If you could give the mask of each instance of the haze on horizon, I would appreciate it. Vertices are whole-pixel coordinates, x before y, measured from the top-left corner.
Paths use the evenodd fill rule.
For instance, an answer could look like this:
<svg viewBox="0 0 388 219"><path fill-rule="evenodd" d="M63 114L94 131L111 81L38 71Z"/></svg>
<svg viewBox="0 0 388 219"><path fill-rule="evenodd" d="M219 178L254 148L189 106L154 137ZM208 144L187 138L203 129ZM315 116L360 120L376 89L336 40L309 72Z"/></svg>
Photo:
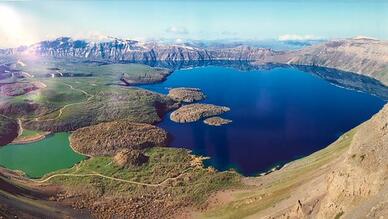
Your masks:
<svg viewBox="0 0 388 219"><path fill-rule="evenodd" d="M132 1L126 2L116 1L112 2L106 1L91 2L87 1L57 1L51 2L47 1L37 2L32 1L0 2L0 47L13 47L21 45L27 45L42 40L65 36L77 38L99 39L109 36L131 39L146 40L163 40L167 39L179 42L190 39L201 40L221 40L229 39L252 40L264 40L268 39L293 40L323 39L352 37L361 35L388 40L388 2L378 0L370 1L354 0L326 1L320 0L304 1L300 0L260 1L224 1Z"/></svg>

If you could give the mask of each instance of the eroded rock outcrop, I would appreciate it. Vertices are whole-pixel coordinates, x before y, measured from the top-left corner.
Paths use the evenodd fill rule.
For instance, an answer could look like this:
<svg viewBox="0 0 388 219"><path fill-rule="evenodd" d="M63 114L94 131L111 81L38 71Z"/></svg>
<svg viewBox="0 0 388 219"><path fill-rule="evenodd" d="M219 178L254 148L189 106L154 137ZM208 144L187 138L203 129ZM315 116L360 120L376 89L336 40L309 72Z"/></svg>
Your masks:
<svg viewBox="0 0 388 219"><path fill-rule="evenodd" d="M174 88L169 90L168 97L172 98L173 100L181 102L190 103L201 100L205 98L205 96L201 90L202 89L194 88L187 88L183 87L181 88Z"/></svg>
<svg viewBox="0 0 388 219"><path fill-rule="evenodd" d="M145 155L139 150L122 149L115 155L113 159L118 166L123 167L139 166L147 162L148 161L148 157Z"/></svg>
<svg viewBox="0 0 388 219"><path fill-rule="evenodd" d="M172 121L180 123L193 122L200 120L202 118L219 115L228 111L230 111L230 108L223 106L218 106L211 104L191 104L180 107L177 111L176 109L172 114L171 112L170 118Z"/></svg>
<svg viewBox="0 0 388 219"><path fill-rule="evenodd" d="M388 104L382 110L366 122L355 128L354 134L350 140L350 144L345 152L338 157L335 162L324 171L322 177L317 176L309 181L305 181L299 190L303 188L309 190L310 196L304 198L302 194L295 195L302 201L304 210L301 218L378 218L388 212L388 205L386 204L388 200L388 128ZM283 215L295 215L295 211L291 208ZM314 190L319 191L314 194ZM321 169L325 169L324 165ZM340 138L347 138L345 136Z"/></svg>
<svg viewBox="0 0 388 219"><path fill-rule="evenodd" d="M167 132L162 129L152 125L141 123L134 123L127 120L120 120L118 121L108 122L79 129L72 134L70 138L70 144L75 150L81 153L92 156L105 155L113 155L122 150L123 149L129 149L136 150L150 147L161 146L165 146L168 138Z"/></svg>
<svg viewBox="0 0 388 219"><path fill-rule="evenodd" d="M334 217L342 212L346 216L368 216L361 209L370 209L384 202L388 202L388 196L385 195L388 190L388 104L382 110L371 119L358 127L357 131L353 137L350 147L347 153L343 155L343 160L338 165L327 177L327 193L322 203L318 214L323 217ZM388 212L388 205L379 210Z"/></svg>

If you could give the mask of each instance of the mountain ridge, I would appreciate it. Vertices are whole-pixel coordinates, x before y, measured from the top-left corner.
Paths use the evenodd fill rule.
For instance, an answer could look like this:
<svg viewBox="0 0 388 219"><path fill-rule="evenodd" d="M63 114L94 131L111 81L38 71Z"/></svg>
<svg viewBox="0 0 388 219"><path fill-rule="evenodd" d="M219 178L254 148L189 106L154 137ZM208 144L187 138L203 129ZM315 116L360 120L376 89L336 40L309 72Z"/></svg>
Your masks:
<svg viewBox="0 0 388 219"><path fill-rule="evenodd" d="M69 37L62 37L49 41L42 41L27 47L25 46L3 50L2 53L8 55L33 55L46 56L60 58L69 57L90 59L97 60L124 61L158 61L162 60L167 61L207 60L238 60L251 61L264 58L266 56L281 53L270 49L260 48L256 48L245 46L239 46L231 48L218 49L205 49L200 47L188 46L187 45L161 44L153 42L143 42L132 40L126 40L115 38L111 40L96 42L84 40L74 40Z"/></svg>
<svg viewBox="0 0 388 219"><path fill-rule="evenodd" d="M388 85L388 41L379 40L362 37L355 37L357 38L335 40L329 41L321 44L315 45L299 50L287 52L288 53L279 54L256 61L255 64L258 65L266 63L280 63L294 65L299 65L316 66L336 69L344 71L351 72L367 76L381 81L384 85Z"/></svg>
<svg viewBox="0 0 388 219"><path fill-rule="evenodd" d="M267 48L255 47L243 45L218 47L202 47L198 45L178 44L166 44L155 42L144 42L133 40L127 40L116 38L95 42L93 41L73 39L69 37L61 37L54 40L42 41L32 45L0 50L0 54L6 55L27 57L36 56L58 58L74 58L98 61L123 62L150 62L165 61L169 62L194 61L218 61L222 60L231 61L245 61L249 62L254 66L269 64L301 65L325 67L364 75L378 80L388 86L388 41L379 40L363 37L358 37L346 39L337 39L306 47L298 50L280 51Z"/></svg>

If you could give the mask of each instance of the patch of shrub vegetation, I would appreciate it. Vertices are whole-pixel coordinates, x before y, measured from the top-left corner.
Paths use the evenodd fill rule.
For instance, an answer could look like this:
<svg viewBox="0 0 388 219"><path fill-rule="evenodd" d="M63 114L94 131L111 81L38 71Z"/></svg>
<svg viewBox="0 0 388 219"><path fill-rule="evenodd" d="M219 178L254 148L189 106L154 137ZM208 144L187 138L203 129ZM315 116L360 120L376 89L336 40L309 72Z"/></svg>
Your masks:
<svg viewBox="0 0 388 219"><path fill-rule="evenodd" d="M13 141L18 135L18 125L16 121L12 119L10 119L0 115L0 146L6 145L7 144Z"/></svg>

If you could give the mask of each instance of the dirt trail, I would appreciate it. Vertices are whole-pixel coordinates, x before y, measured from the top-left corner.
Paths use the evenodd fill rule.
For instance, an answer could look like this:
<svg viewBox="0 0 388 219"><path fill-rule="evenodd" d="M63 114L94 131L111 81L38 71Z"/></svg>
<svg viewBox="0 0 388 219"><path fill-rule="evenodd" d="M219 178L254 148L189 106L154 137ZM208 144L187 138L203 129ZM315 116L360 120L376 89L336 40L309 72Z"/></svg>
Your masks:
<svg viewBox="0 0 388 219"><path fill-rule="evenodd" d="M17 121L19 128L18 133L18 137L22 135L23 131L24 130L22 126L22 122L20 118L18 118Z"/></svg>
<svg viewBox="0 0 388 219"><path fill-rule="evenodd" d="M45 119L41 120L41 118L45 116L45 115L38 117L37 117L33 120L38 121L51 121L59 119L62 115L65 108L66 109L68 107L79 104L84 103L91 100L94 96L85 91L81 89L75 88L72 85L62 82L64 84L70 88L70 89L81 92L82 93L86 96L89 97L85 100L80 102L68 104L64 105L63 107L59 109L59 112L57 116L53 118L49 119Z"/></svg>
<svg viewBox="0 0 388 219"><path fill-rule="evenodd" d="M44 183L50 180L55 177L64 176L78 177L82 177L95 176L104 178L116 181L128 183L145 186L155 187L162 186L171 180L174 180L180 177L188 171L192 169L193 168L188 168L180 173L180 174L174 177L171 177L167 178L161 182L159 183L154 184L152 183L146 183L129 180L121 179L113 177L103 175L94 171L92 173L86 174L55 174L45 179L41 180L31 180L38 183Z"/></svg>

